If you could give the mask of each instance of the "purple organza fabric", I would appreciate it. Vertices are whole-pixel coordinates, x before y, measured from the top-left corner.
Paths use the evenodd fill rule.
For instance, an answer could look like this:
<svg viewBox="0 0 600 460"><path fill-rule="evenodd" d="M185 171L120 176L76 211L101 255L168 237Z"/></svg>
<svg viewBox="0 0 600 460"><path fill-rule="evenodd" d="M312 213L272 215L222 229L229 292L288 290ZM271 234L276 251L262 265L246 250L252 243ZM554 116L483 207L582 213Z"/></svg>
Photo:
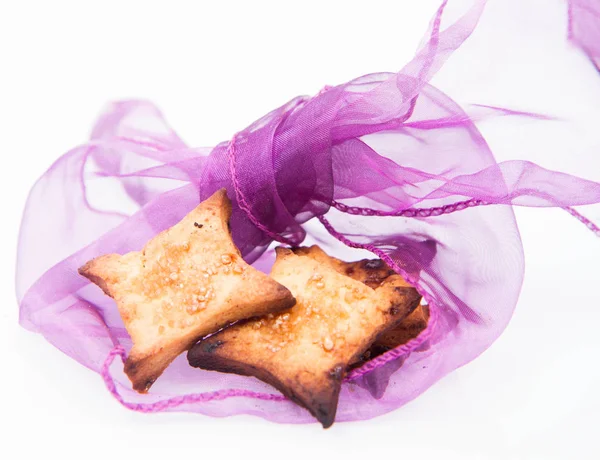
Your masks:
<svg viewBox="0 0 600 460"><path fill-rule="evenodd" d="M77 273L77 268L100 254L139 250L150 237L171 226L220 187L225 187L233 203L232 237L247 261L267 272L273 259L272 242L296 245L316 240L326 251L348 258L356 257L348 248L365 249L382 258L417 287L432 308L429 326L418 338L371 361L348 375L340 396L337 421L365 419L393 410L419 395L440 378L482 353L503 332L515 307L523 279L523 251L512 206L564 207L600 235L600 230L570 207L600 202L600 184L543 168L524 160L498 163L472 120L453 100L427 82L474 29L485 2L477 2L453 24L442 29L443 2L417 55L400 72L372 74L324 90L313 97L297 97L211 149L197 149L186 146L151 103L136 101L115 102L99 119L88 142L60 157L33 187L24 213L18 251L17 288L22 326L44 335L49 342L88 368L102 374L110 391L126 406L139 411L184 410L211 415L254 414L274 421L296 423L314 421L310 415L267 385L253 378L191 369L182 355L171 365L146 396L134 393L115 358L124 356L131 343L113 301Z"/></svg>
<svg viewBox="0 0 600 460"><path fill-rule="evenodd" d="M584 51L592 61L596 67L600 70L600 2L597 0L569 0L569 13L568 32L569 38L573 43Z"/></svg>

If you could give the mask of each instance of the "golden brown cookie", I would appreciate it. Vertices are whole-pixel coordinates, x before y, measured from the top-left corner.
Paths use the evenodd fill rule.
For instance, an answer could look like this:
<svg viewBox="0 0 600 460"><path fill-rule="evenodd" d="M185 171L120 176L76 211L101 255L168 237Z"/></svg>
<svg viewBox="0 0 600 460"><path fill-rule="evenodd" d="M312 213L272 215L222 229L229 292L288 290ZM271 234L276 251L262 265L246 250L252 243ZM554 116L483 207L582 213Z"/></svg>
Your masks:
<svg viewBox="0 0 600 460"><path fill-rule="evenodd" d="M289 290L266 275L246 264L232 241L228 227L232 207L223 188L203 202L173 227L159 234L147 243L143 250L122 255L114 254L105 255L92 260L79 269L79 273L97 285L108 295L114 298L127 330L133 340L133 346L125 364L125 371L137 392L145 392L175 358L202 337L238 320L278 312L289 308L296 302Z"/></svg>
<svg viewBox="0 0 600 460"><path fill-rule="evenodd" d="M334 421L341 384L349 364L357 360L369 347L380 333L396 325L414 309L420 298L414 289L407 286L405 281L397 275L390 275L374 289L332 268L338 262L326 259L327 254L320 254L321 260L317 260L298 250L277 248L277 257L270 275L290 290L297 300L296 306L286 312L237 324L205 339L188 350L188 360L192 366L205 369L254 376L272 385L293 401L309 410L327 428Z"/></svg>

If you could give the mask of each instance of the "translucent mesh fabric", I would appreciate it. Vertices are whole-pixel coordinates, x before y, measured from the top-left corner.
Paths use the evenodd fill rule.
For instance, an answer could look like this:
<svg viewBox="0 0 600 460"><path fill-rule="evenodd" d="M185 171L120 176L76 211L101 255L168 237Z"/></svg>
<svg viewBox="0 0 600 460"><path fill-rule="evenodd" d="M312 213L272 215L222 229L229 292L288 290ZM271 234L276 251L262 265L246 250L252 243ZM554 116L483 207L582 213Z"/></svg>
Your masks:
<svg viewBox="0 0 600 460"><path fill-rule="evenodd" d="M420 289L433 313L427 330L411 343L385 354L348 375L340 397L337 421L369 418L393 410L420 394L443 376L481 354L504 330L516 304L523 278L523 251L512 206L565 207L596 232L600 230L570 207L600 202L600 183L545 169L528 161L497 162L473 120L444 93L427 83L448 57L472 32L486 2L477 2L454 23L441 28L445 1L432 21L422 48L400 72L371 74L334 87L327 87L314 97L296 97L212 149L189 148L167 124L158 110L149 102L129 101L115 103L99 118L89 142L60 157L33 187L25 209L19 243L17 285L21 323L85 366L103 375L111 392L126 406L140 411L183 410L218 416L247 413L282 422L311 422L313 417L265 384L253 378L190 369L184 356L178 358L145 396L133 392L120 364L110 365L114 357L123 356L131 344L114 302L77 273L77 268L98 255L138 250L154 235L171 226L216 190L225 187L234 204L231 225L234 240L247 261L268 272L273 259L272 242L294 245L317 242L334 255L349 259L357 257L357 248L380 257ZM581 40L578 27L573 27L572 39Z"/></svg>

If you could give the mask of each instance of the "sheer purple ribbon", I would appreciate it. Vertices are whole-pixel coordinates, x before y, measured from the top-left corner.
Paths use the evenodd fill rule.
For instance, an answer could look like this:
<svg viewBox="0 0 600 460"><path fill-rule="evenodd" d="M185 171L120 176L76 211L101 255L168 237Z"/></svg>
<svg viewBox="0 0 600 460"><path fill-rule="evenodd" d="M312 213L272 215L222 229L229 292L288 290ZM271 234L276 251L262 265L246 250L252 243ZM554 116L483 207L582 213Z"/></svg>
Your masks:
<svg viewBox="0 0 600 460"><path fill-rule="evenodd" d="M416 339L375 359L349 374L340 397L338 420L354 420L372 417L396 408L417 396L445 375L473 359L493 343L509 321L518 297L524 269L522 247L511 206L561 207L600 236L600 229L573 207L600 203L600 183L547 170L526 161L497 162L473 121L482 117L472 116L428 82L454 50L468 38L477 23L486 1L476 1L456 22L444 28L445 0L433 19L423 46L401 72L366 75L341 85L326 87L315 96L296 98L236 134L231 141L208 149L190 149L168 126L153 104L129 100L113 105L98 121L90 142L62 156L33 187L24 215L19 242L17 282L21 324L41 334L65 353L102 375L111 393L129 409L152 412L177 408L214 415L252 413L277 421L307 421L311 419L282 396L266 393L262 384L246 378L241 390L239 377L190 371L185 363L175 362L152 390L166 392L140 396L130 390L123 376L112 377L108 369L116 356L124 358L129 340L114 304L76 274L78 266L103 253L139 250L148 239L177 222L203 199L224 186L233 202L232 229L234 239L246 260L268 270L264 254L272 241L299 246L306 236L305 223L316 218L333 238L348 247L371 251L417 287L431 308L430 326ZM541 117L497 107L477 107L483 118L495 115ZM198 377L210 390L192 394L178 384ZM570 20L575 25L579 10L572 6ZM93 187L106 181L101 193L94 196ZM572 41L583 29L571 25ZM110 194L118 191L124 195L110 202ZM131 204L129 210L119 207L125 200ZM223 406L210 405L211 401L223 401ZM225 403L235 397L234 407Z"/></svg>

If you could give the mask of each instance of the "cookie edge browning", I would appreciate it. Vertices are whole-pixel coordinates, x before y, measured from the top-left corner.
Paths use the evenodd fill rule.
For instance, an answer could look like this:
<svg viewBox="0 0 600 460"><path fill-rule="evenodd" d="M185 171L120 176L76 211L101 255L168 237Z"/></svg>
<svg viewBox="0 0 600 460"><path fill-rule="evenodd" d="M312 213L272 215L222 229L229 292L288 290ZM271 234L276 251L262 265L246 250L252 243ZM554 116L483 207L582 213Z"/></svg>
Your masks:
<svg viewBox="0 0 600 460"><path fill-rule="evenodd" d="M373 345L379 347L385 352L406 344L415 339L428 327L430 318L430 310L428 305L419 305L411 314L416 313L420 309L420 318L410 318L410 314L406 319L411 320L406 323L402 322L394 328L384 332L375 342Z"/></svg>
<svg viewBox="0 0 600 460"><path fill-rule="evenodd" d="M209 371L215 371L256 378L278 390L291 401L305 409L321 423L324 429L329 428L334 422L343 378L345 374L343 364L338 364L321 376L327 383L323 389L315 394L308 390L309 399L291 390L291 386L275 376L265 368L239 361L234 358L221 356L214 352L227 343L227 339L223 340L217 337L209 337L190 348L187 353L188 363L193 367Z"/></svg>

